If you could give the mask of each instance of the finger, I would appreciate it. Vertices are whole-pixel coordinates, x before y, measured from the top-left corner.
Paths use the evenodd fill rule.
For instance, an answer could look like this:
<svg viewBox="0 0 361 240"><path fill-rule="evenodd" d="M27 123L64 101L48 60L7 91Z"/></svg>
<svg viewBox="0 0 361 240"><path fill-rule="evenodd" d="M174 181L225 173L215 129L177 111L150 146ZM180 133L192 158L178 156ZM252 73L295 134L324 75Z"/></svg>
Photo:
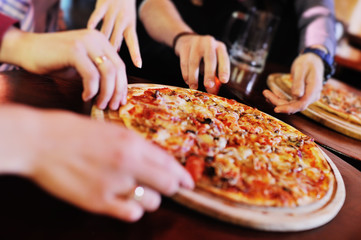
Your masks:
<svg viewBox="0 0 361 240"><path fill-rule="evenodd" d="M270 88L272 93L274 94L281 99L288 100L292 99L292 97L290 96L285 92L278 87L271 86Z"/></svg>
<svg viewBox="0 0 361 240"><path fill-rule="evenodd" d="M140 68L142 67L142 61L139 46L138 38L137 36L135 27L129 27L125 29L124 34L124 38L129 50L133 64L137 67Z"/></svg>
<svg viewBox="0 0 361 240"><path fill-rule="evenodd" d="M306 72L304 68L300 68L297 66L294 68L292 68L292 76L293 80L291 90L292 95L297 98L299 98L303 96L304 95L305 87L305 79L307 75L307 70Z"/></svg>
<svg viewBox="0 0 361 240"><path fill-rule="evenodd" d="M101 78L100 79L100 90L97 101L97 107L100 109L105 109L113 94L115 88L116 68L113 61L109 59L98 65L98 69L100 73Z"/></svg>
<svg viewBox="0 0 361 240"><path fill-rule="evenodd" d="M275 112L280 113L292 114L297 112L299 111L303 111L306 107L307 106L304 101L300 100L296 101L292 101L287 104L277 106L274 110Z"/></svg>
<svg viewBox="0 0 361 240"><path fill-rule="evenodd" d="M110 38L110 41L113 47L118 51L119 51L121 45L123 40L123 34L125 27L121 19L118 17L115 22L115 23L112 34Z"/></svg>
<svg viewBox="0 0 361 240"><path fill-rule="evenodd" d="M226 48L224 44L220 44L217 48L218 67L218 77L221 83L226 83L229 81L230 75L230 62L228 53Z"/></svg>
<svg viewBox="0 0 361 240"><path fill-rule="evenodd" d="M274 105L276 106L283 105L289 103L289 101L287 101L287 100L276 95L272 92L268 90L264 90L263 93L263 94L266 98L267 99Z"/></svg>
<svg viewBox="0 0 361 240"><path fill-rule="evenodd" d="M188 65L189 60L189 56L190 52L189 49L181 49L180 54L179 52L180 60L180 64L182 75L183 78L186 84L189 85L189 74L188 76L189 71L188 69L189 63Z"/></svg>
<svg viewBox="0 0 361 240"><path fill-rule="evenodd" d="M76 56L72 61L71 65L75 67L82 79L83 85L83 90L82 97L84 101L87 101L94 97L97 93L99 89L99 87L100 75L98 70L94 64L89 58L86 54L81 53L76 55Z"/></svg>
<svg viewBox="0 0 361 240"><path fill-rule="evenodd" d="M120 198L115 195L112 195L108 200L103 212L103 213L120 219L126 221L130 222L134 222L140 219L143 215L144 211L141 205L133 199L132 198L126 199Z"/></svg>
<svg viewBox="0 0 361 240"><path fill-rule="evenodd" d="M126 105L127 95L127 84L128 84L125 65L121 58L119 57L118 53L114 51L114 48L110 45L112 44L103 44L106 54L114 65L115 78L113 79L114 81L114 91L112 94L111 99L109 103L109 107L114 110L118 109L120 104L124 105L125 103Z"/></svg>
<svg viewBox="0 0 361 240"><path fill-rule="evenodd" d="M215 83L213 87L212 88L208 88L207 91L208 92L212 94L216 94L214 95L218 94L220 88L222 84L218 78L216 77L215 76L215 81L214 81Z"/></svg>
<svg viewBox="0 0 361 240"><path fill-rule="evenodd" d="M148 187L144 186L141 187L145 190L144 191L143 196L139 199L135 200L143 207L144 210L149 211L154 211L159 208L161 201L161 197L159 193Z"/></svg>
<svg viewBox="0 0 361 240"><path fill-rule="evenodd" d="M139 158L142 159L141 162L142 167L134 166L130 166L136 174L136 178L154 189L159 191L164 194L169 195L174 193L178 189L180 185L190 189L194 187L194 183L192 178L185 168L178 163L175 159L168 154L162 149L151 144L144 144L142 154ZM150 154L143 155L143 153L148 153L150 152L153 154L149 155ZM144 171L145 168L148 171Z"/></svg>
<svg viewBox="0 0 361 240"><path fill-rule="evenodd" d="M88 21L87 28L91 29L95 29L96 27L104 16L106 12L106 6L97 7L99 6L97 6L95 10L92 13Z"/></svg>
<svg viewBox="0 0 361 240"><path fill-rule="evenodd" d="M217 64L217 59L215 50L213 44L210 44L212 45L208 47L205 52L203 60L204 62L204 85L207 91L215 86L215 76Z"/></svg>
<svg viewBox="0 0 361 240"><path fill-rule="evenodd" d="M198 47L194 45L193 44L190 50L188 65L188 77L189 87L193 89L197 89L198 87L199 68L202 56L200 55Z"/></svg>
<svg viewBox="0 0 361 240"><path fill-rule="evenodd" d="M148 186L163 194L167 196L171 196L177 192L181 185L181 177L178 173L173 170L169 170L165 173L164 169L160 168L147 164L144 165L147 166L148 171L137 174L137 178L140 183L147 183Z"/></svg>
<svg viewBox="0 0 361 240"><path fill-rule="evenodd" d="M111 11L106 14L103 20L103 23L101 28L101 32L105 35L107 39L109 39L114 27L116 16L115 12Z"/></svg>
<svg viewBox="0 0 361 240"><path fill-rule="evenodd" d="M122 105L126 104L127 92L127 78L126 73L125 66L123 62L120 63L122 64L117 64L117 68L116 66L117 72L115 85L115 89L109 105L112 110L117 110L122 103Z"/></svg>
<svg viewBox="0 0 361 240"><path fill-rule="evenodd" d="M319 97L322 90L322 74L318 75L316 71L311 71L309 75L307 77L305 81L306 83L305 95L303 96L301 100L303 100L307 106L317 100L318 100Z"/></svg>

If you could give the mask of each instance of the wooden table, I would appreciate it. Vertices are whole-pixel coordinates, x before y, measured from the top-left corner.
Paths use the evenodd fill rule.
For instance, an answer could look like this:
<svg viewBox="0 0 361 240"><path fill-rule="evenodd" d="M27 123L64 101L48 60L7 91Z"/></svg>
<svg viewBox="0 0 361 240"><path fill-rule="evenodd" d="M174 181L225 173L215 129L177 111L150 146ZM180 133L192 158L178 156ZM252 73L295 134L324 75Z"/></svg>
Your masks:
<svg viewBox="0 0 361 240"><path fill-rule="evenodd" d="M308 231L292 233L279 233L258 231L222 222L186 208L174 202L170 199L164 198L160 209L153 213L148 213L138 222L131 224L107 217L84 212L51 196L26 179L10 176L0 176L0 189L1 193L0 204L0 239L142 239L189 239L308 239L355 239L361 237L361 229L360 225L361 213L360 201L361 197L361 172L330 152L324 149L337 166L343 177L346 187L346 201L338 215L329 223L319 228ZM57 108L64 109L82 114L89 114L90 104L82 103L80 96L82 90L80 81L56 81L46 78L22 72L9 72L0 74L0 102L14 102L26 104L42 108Z"/></svg>

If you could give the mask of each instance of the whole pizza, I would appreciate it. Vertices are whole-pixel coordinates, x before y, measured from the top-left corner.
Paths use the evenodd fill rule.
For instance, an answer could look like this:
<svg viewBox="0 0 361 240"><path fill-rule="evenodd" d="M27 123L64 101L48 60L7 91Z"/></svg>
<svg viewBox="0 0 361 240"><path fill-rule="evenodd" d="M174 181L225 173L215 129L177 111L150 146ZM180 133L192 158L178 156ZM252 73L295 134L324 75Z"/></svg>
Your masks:
<svg viewBox="0 0 361 240"><path fill-rule="evenodd" d="M127 104L123 106L117 111L107 110L106 118L132 129L172 154L191 174L198 189L229 202L242 205L283 208L294 208L311 205L321 201L327 202L333 192L335 181L334 173L326 159L312 139L285 123L254 108L247 106L235 101L195 90L164 86L143 87L139 86L129 86Z"/></svg>

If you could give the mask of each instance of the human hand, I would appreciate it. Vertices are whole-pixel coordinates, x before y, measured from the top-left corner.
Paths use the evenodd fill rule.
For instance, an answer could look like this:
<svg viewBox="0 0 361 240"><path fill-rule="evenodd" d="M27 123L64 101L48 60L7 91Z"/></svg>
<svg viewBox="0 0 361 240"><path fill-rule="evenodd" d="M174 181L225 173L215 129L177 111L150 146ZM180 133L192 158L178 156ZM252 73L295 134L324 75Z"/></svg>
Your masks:
<svg viewBox="0 0 361 240"><path fill-rule="evenodd" d="M12 34L7 35L6 41L3 41L3 45L11 45L15 47L5 47L2 55L8 55L8 62L18 65L30 72L38 74L46 74L61 70L67 70L74 67L82 78L84 89L82 95L84 101L91 99L99 92L96 103L99 108L103 109L109 104L110 109L117 109L121 103L125 105L127 93L127 77L124 63L104 35L95 30L79 30L55 33L35 34L37 33L26 33L12 28ZM106 58L101 59L102 55ZM11 40L16 39L16 41Z"/></svg>
<svg viewBox="0 0 361 240"><path fill-rule="evenodd" d="M119 51L121 45L124 37L124 39L127 45L133 62L136 67L141 68L142 64L138 40L136 32L136 0L97 0L95 9L91 15L88 21L88 29L95 29L99 22L103 20L101 31L110 41L113 46Z"/></svg>
<svg viewBox="0 0 361 240"><path fill-rule="evenodd" d="M227 83L230 76L230 62L226 47L222 42L218 41L211 36L191 35L185 35L178 39L175 48L175 52L180 58L181 69L183 78L190 88L194 89L198 89L198 77L200 69L201 60L203 59L204 67L204 85L208 93L217 94L221 83Z"/></svg>
<svg viewBox="0 0 361 240"><path fill-rule="evenodd" d="M273 104L277 107L273 110L278 113L283 113L292 114L296 112L305 110L310 104L316 101L320 98L323 82L323 78L324 66L322 61L319 57L312 53L307 53L301 55L296 58L292 65L291 74L293 79L291 91L292 99L287 99L282 95L276 92L272 92L268 90L263 91L264 96Z"/></svg>
<svg viewBox="0 0 361 240"><path fill-rule="evenodd" d="M43 111L22 107L8 107L8 112L3 106L0 111L11 122L2 133L10 133L6 138L7 147L2 145L2 156L8 158L8 164L1 162L0 169L7 165L22 170L20 174L33 180L50 193L83 209L96 213L109 215L127 221L136 221L141 217L144 211L152 211L158 208L161 200L160 193L169 196L177 192L180 187L192 188L194 184L190 175L177 161L163 150L144 139L132 131L113 124L90 120L84 117L60 111ZM132 195L136 185L144 186L145 191L143 197L139 200L135 200ZM12 129L8 126L16 126L16 130Z"/></svg>

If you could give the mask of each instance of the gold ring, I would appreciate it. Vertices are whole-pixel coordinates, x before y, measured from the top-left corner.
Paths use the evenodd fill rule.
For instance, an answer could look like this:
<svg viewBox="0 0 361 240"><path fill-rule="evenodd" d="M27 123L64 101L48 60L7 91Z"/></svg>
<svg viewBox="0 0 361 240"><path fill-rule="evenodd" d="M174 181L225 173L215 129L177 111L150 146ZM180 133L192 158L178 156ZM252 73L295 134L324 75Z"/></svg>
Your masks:
<svg viewBox="0 0 361 240"><path fill-rule="evenodd" d="M98 66L105 62L108 58L104 55L103 56L99 56L94 59L94 61Z"/></svg>
<svg viewBox="0 0 361 240"><path fill-rule="evenodd" d="M134 200L139 201L141 201L142 197L143 199L144 193L145 191L143 187L139 186L138 186L134 189L133 196Z"/></svg>

